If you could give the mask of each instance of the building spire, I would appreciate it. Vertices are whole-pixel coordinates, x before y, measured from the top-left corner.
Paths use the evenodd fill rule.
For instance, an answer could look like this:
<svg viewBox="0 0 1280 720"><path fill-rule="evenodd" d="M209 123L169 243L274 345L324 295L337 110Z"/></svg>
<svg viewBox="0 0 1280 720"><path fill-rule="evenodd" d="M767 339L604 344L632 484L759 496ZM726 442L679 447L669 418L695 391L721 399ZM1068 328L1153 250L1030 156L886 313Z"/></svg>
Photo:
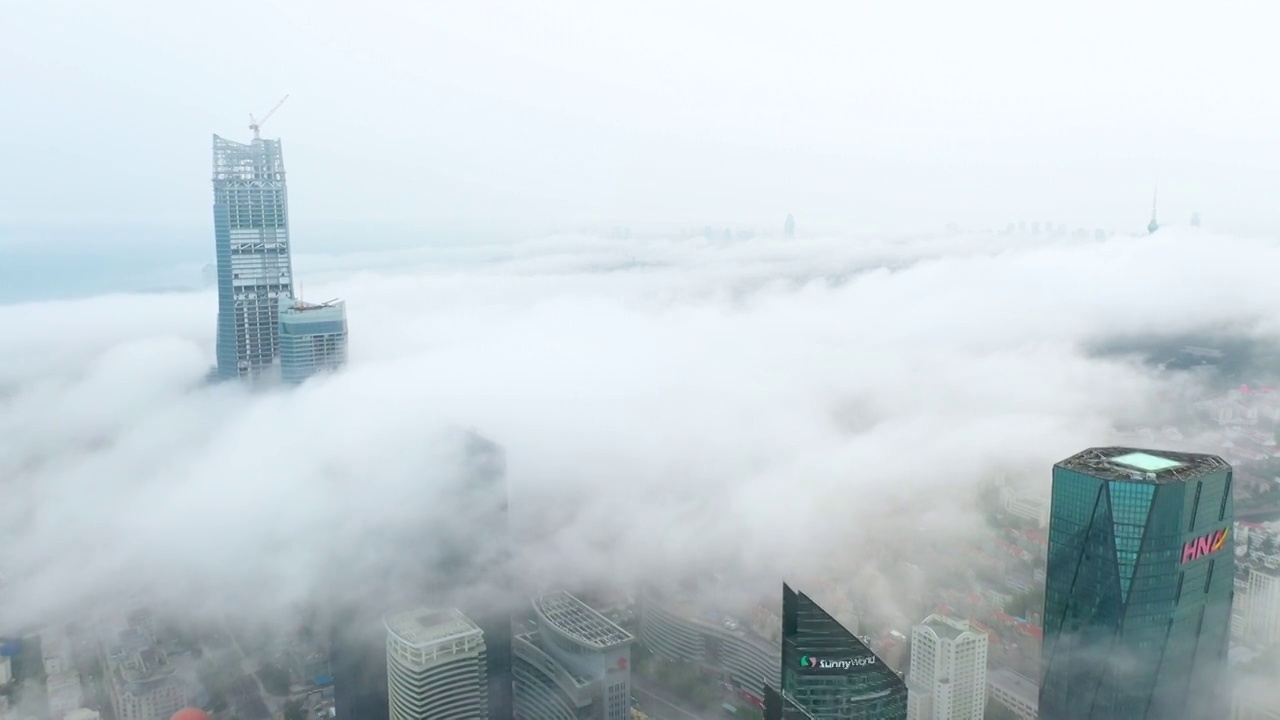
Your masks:
<svg viewBox="0 0 1280 720"><path fill-rule="evenodd" d="M1154 233L1159 227L1157 220L1157 206L1158 184L1153 191L1153 200L1151 220L1150 221L1147 228L1149 233Z"/></svg>

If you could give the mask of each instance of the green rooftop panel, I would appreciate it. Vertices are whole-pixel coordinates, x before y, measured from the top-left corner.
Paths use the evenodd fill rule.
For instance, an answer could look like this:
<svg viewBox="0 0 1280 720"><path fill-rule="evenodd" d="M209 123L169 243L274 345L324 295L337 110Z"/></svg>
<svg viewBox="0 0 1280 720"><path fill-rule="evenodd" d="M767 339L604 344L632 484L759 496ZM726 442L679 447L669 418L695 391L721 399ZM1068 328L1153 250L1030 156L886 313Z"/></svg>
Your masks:
<svg viewBox="0 0 1280 720"><path fill-rule="evenodd" d="M1183 463L1142 452L1131 453L1111 458L1111 461L1147 472L1158 472L1181 466Z"/></svg>

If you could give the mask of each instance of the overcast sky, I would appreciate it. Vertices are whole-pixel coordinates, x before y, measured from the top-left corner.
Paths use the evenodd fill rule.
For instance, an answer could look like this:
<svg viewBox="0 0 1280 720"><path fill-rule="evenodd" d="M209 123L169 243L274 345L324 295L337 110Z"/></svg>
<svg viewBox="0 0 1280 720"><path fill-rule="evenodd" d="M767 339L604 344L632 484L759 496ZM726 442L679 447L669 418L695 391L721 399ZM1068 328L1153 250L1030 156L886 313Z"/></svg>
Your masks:
<svg viewBox="0 0 1280 720"><path fill-rule="evenodd" d="M0 178L0 225L151 224L200 229L210 225L210 134L248 139L248 113L263 114L288 92L292 97L264 129L284 139L295 225L384 222L435 232L511 229L536 232L583 223L670 223L777 226L792 211L803 230L832 231L906 227L999 227L1020 219L1136 230L1146 224L1153 184L1160 183L1164 219L1183 223L1194 209L1219 228L1274 230L1280 103L1273 76L1280 52L1271 35L1280 18L1274 2L1179 3L1096 0L1036 5L1015 0L749 3L707 0L492 2L372 2L237 0L193 4L159 0L6 0L0 36L0 151L9 169ZM356 247L373 241L356 228L349 239Z"/></svg>

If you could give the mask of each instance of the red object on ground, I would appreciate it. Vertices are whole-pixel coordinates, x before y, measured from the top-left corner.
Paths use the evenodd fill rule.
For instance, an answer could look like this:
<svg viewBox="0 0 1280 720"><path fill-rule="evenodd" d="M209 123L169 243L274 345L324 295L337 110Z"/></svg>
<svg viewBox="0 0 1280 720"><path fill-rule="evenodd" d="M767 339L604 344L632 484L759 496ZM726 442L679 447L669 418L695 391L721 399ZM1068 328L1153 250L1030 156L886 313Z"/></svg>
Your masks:
<svg viewBox="0 0 1280 720"><path fill-rule="evenodd" d="M180 710L171 716L170 720L211 720L210 715L201 709L189 707Z"/></svg>

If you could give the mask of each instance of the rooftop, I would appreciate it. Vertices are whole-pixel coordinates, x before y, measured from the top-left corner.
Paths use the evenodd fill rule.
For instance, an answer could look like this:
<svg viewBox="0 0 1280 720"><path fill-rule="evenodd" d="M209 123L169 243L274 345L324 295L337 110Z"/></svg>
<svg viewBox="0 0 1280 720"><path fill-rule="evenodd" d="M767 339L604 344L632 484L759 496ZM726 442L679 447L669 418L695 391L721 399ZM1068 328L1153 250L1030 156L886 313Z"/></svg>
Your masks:
<svg viewBox="0 0 1280 720"><path fill-rule="evenodd" d="M1182 482L1231 468L1220 456L1122 447L1106 447L1101 448L1090 448L1060 462L1055 466L1086 474L1104 480L1143 481L1158 484Z"/></svg>
<svg viewBox="0 0 1280 720"><path fill-rule="evenodd" d="M436 609L421 608L389 616L384 620L387 631L406 643L419 648L480 631L477 625L456 609Z"/></svg>
<svg viewBox="0 0 1280 720"><path fill-rule="evenodd" d="M934 614L922 621L921 625L930 629L942 639L947 640L956 640L962 634L973 629L964 620L957 620L941 615Z"/></svg>
<svg viewBox="0 0 1280 720"><path fill-rule="evenodd" d="M632 642L633 636L569 593L562 591L538 597L533 600L534 607L540 618L564 634L577 640L583 644L598 649L607 649Z"/></svg>
<svg viewBox="0 0 1280 720"><path fill-rule="evenodd" d="M1039 686L1032 680L1008 668L990 671L988 678L988 685L1001 688L1001 689L1033 706L1038 706Z"/></svg>

